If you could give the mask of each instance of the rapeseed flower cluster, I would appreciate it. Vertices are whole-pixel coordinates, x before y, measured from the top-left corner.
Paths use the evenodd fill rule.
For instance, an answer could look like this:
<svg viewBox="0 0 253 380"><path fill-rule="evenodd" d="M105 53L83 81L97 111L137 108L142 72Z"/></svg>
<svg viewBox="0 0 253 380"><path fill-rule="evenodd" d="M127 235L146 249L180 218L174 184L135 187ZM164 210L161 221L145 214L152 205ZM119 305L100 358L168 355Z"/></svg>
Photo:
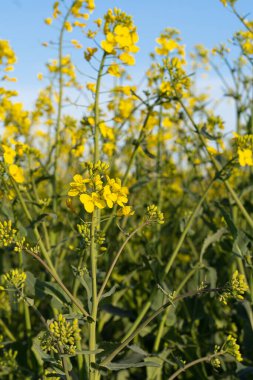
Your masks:
<svg viewBox="0 0 253 380"><path fill-rule="evenodd" d="M226 305L228 300L234 298L239 300L243 300L244 298L244 293L248 291L248 286L244 274L239 274L238 270L237 270L233 273L232 278L232 279L228 284L227 288L219 297L220 301L224 304Z"/></svg>
<svg viewBox="0 0 253 380"><path fill-rule="evenodd" d="M119 9L115 8L112 10L110 8L104 17L104 24L103 31L106 39L101 42L101 46L105 53L119 58L122 63L129 65L135 65L135 60L132 54L138 53L139 49L136 45L138 41L138 36L135 25L133 23L132 18L125 13ZM109 71L112 75L119 76L119 70L118 66L114 63L109 69Z"/></svg>
<svg viewBox="0 0 253 380"><path fill-rule="evenodd" d="M223 348L226 352L227 353L233 356L239 362L243 360L240 351L240 347L237 343L235 338L231 335L229 335L223 347Z"/></svg>
<svg viewBox="0 0 253 380"><path fill-rule="evenodd" d="M148 218L148 221L152 223L153 222L155 222L159 224L163 224L164 222L164 216L162 212L157 209L159 208L155 205L151 205L147 207L147 211L146 214Z"/></svg>
<svg viewBox="0 0 253 380"><path fill-rule="evenodd" d="M237 40L245 55L253 55L253 21L249 21L245 20L245 22L248 28L248 30L246 30L240 31L235 34L235 39Z"/></svg>
<svg viewBox="0 0 253 380"><path fill-rule="evenodd" d="M41 341L41 348L47 352L51 352L52 351L56 353L75 354L76 350L76 344L80 339L80 330L78 326L78 320L74 319L72 323L68 322L62 314L57 315L57 319L50 323L49 324L49 328L47 332L42 336Z"/></svg>
<svg viewBox="0 0 253 380"><path fill-rule="evenodd" d="M90 13L92 13L95 8L95 4L94 0L76 0L73 4L70 10L70 13L74 18L79 19L72 22L71 22L67 20L64 22L64 29L68 32L72 32L73 28L73 27L77 27L84 28L86 25L86 23L83 23L83 20L88 20L90 15ZM44 20L45 24L50 25L52 24L54 19L55 20L57 19L62 15L62 11L60 9L60 3L59 1L55 1L53 5L53 13L51 17L48 17Z"/></svg>
<svg viewBox="0 0 253 380"><path fill-rule="evenodd" d="M17 371L18 365L16 359L18 352L11 349L7 349L9 350L4 350L2 354L0 356L0 373L3 374L8 374L13 373L11 374L16 374L16 369Z"/></svg>
<svg viewBox="0 0 253 380"><path fill-rule="evenodd" d="M0 222L0 244L2 247L6 247L9 246L14 243L15 238L17 233L17 230L13 228L11 219L10 221L6 221Z"/></svg>
<svg viewBox="0 0 253 380"><path fill-rule="evenodd" d="M132 211L131 207L125 205L128 201L128 187L122 186L120 178L113 179L104 173L108 170L108 165L99 161L97 164L88 163L89 173L89 178L84 178L79 174L74 175L73 179L74 181L70 183L70 189L67 196L73 197L78 196L87 213L93 213L96 208L101 209L107 207L111 208L115 205L121 206L123 215L131 215Z"/></svg>
<svg viewBox="0 0 253 380"><path fill-rule="evenodd" d="M26 279L26 273L18 269L13 269L11 270L3 276L4 282L8 288L15 288L16 290L20 290L24 288L25 283Z"/></svg>

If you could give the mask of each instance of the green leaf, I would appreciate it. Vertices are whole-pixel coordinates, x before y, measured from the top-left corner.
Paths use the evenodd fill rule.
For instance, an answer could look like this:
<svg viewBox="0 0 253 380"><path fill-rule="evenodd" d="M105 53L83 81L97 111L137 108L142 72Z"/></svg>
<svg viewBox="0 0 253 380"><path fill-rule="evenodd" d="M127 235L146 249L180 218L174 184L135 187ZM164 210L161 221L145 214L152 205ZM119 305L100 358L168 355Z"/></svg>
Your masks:
<svg viewBox="0 0 253 380"><path fill-rule="evenodd" d="M238 231L237 236L235 240L232 248L232 252L236 255L242 258L243 258L248 255L249 251L248 244L249 246L250 241L249 239L243 231Z"/></svg>
<svg viewBox="0 0 253 380"><path fill-rule="evenodd" d="M222 214L222 215L224 218L231 233L234 238L235 240L237 236L237 229L231 217L225 209L225 208L218 203L216 201L216 206L218 207Z"/></svg>
<svg viewBox="0 0 253 380"><path fill-rule="evenodd" d="M40 365L43 365L44 360L45 361L49 361L52 359L51 356L43 351L40 346L40 342L39 337L41 334L40 335L33 339L33 343L31 348Z"/></svg>
<svg viewBox="0 0 253 380"><path fill-rule="evenodd" d="M102 295L101 299L109 297L114 294L116 290L118 287L117 283L116 285L115 285L107 292Z"/></svg>
<svg viewBox="0 0 253 380"><path fill-rule="evenodd" d="M88 308L88 309L91 314L92 304L92 299L91 301L92 295L92 280L87 270L81 277L78 273L76 273L76 277L78 278L81 284L85 289L87 294Z"/></svg>
<svg viewBox="0 0 253 380"><path fill-rule="evenodd" d="M202 247L200 254L200 261L202 261L203 257L204 254L209 246L221 240L221 238L224 234L228 232L226 228L221 228L213 234L208 236L204 241Z"/></svg>

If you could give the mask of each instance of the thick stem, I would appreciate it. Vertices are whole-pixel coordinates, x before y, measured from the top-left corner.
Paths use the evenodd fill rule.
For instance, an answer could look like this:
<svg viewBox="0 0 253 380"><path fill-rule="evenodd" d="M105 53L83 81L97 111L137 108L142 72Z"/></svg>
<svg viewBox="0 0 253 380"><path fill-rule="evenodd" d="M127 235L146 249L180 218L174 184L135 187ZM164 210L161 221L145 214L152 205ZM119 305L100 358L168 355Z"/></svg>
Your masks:
<svg viewBox="0 0 253 380"><path fill-rule="evenodd" d="M98 210L95 210L92 215L91 228L91 234L90 257L91 266L92 288L92 309L91 316L93 320L89 325L89 347L90 351L96 351L96 326L98 302L97 291L97 249L95 240L95 236L98 219ZM96 358L95 353L91 353L89 357L90 365L90 376L91 380L95 380L97 375L95 369L91 365L96 363Z"/></svg>

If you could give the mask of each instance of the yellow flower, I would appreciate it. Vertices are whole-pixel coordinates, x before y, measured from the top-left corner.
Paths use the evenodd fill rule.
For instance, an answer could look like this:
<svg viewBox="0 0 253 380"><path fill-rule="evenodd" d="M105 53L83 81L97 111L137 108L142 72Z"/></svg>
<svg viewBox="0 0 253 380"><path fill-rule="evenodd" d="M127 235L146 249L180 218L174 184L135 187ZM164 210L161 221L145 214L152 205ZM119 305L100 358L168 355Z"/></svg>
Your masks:
<svg viewBox="0 0 253 380"><path fill-rule="evenodd" d="M84 53L85 59L89 62L93 56L97 51L98 49L96 48L88 47L86 52Z"/></svg>
<svg viewBox="0 0 253 380"><path fill-rule="evenodd" d="M42 73L38 73L37 75L37 79L40 80L44 79L43 78L43 74Z"/></svg>
<svg viewBox="0 0 253 380"><path fill-rule="evenodd" d="M71 182L70 185L71 189L69 190L68 195L69 196L73 197L85 192L86 190L86 184L90 182L90 180L88 179L83 179L81 175L77 174L73 177L74 181L75 182Z"/></svg>
<svg viewBox="0 0 253 380"><path fill-rule="evenodd" d="M115 52L114 49L114 44L108 41L109 40L104 40L102 41L101 42L101 46L104 51L110 54L111 53Z"/></svg>
<svg viewBox="0 0 253 380"><path fill-rule="evenodd" d="M217 155L219 152L218 153L217 149L213 148L215 147L209 146L207 148L208 152L212 155Z"/></svg>
<svg viewBox="0 0 253 380"><path fill-rule="evenodd" d="M87 194L81 194L80 196L80 200L84 205L85 210L89 213L91 213L93 212L95 207L98 207L99 209L103 209L106 205L105 201L102 199L100 197L96 192L92 192L91 196Z"/></svg>
<svg viewBox="0 0 253 380"><path fill-rule="evenodd" d="M2 77L2 80L5 80L9 82L17 82L17 78L13 77L10 77L6 75Z"/></svg>
<svg viewBox="0 0 253 380"><path fill-rule="evenodd" d="M14 71L14 66L8 66L3 70L6 72L10 72Z"/></svg>
<svg viewBox="0 0 253 380"><path fill-rule="evenodd" d="M135 63L135 58L126 52L123 53L119 55L119 59L124 63L130 65L134 65Z"/></svg>
<svg viewBox="0 0 253 380"><path fill-rule="evenodd" d="M108 73L113 76L118 77L122 76L121 75L121 71L119 65L115 63L113 63L109 66L108 71Z"/></svg>
<svg viewBox="0 0 253 380"><path fill-rule="evenodd" d="M69 21L65 21L64 26L65 30L69 32L72 32L73 28L71 23Z"/></svg>
<svg viewBox="0 0 253 380"><path fill-rule="evenodd" d="M130 216L134 214L134 211L133 211L131 206L123 206L119 211L118 209L117 215L120 216Z"/></svg>
<svg viewBox="0 0 253 380"><path fill-rule="evenodd" d="M85 23L83 23L79 21L74 21L73 25L76 26L81 27L79 28L83 28L87 26L87 24Z"/></svg>
<svg viewBox="0 0 253 380"><path fill-rule="evenodd" d="M236 360L240 362L243 360L240 351L240 347L237 343L235 338L230 335L229 335L224 345L224 348L226 352L235 357Z"/></svg>
<svg viewBox="0 0 253 380"><path fill-rule="evenodd" d="M52 19L48 17L49 18L47 18L44 20L45 24L50 25L52 24Z"/></svg>
<svg viewBox="0 0 253 380"><path fill-rule="evenodd" d="M238 149L239 163L243 167L247 165L249 166L253 166L253 162L252 151L251 149Z"/></svg>
<svg viewBox="0 0 253 380"><path fill-rule="evenodd" d="M86 88L92 92L95 93L96 91L96 84L94 83L87 83Z"/></svg>
<svg viewBox="0 0 253 380"><path fill-rule="evenodd" d="M98 18L100 19L95 20L94 23L99 27L101 27L103 21L101 20L103 19Z"/></svg>
<svg viewBox="0 0 253 380"><path fill-rule="evenodd" d="M14 162L14 161L16 154L15 150L14 150L6 145L3 144L2 147L4 151L4 155L3 153L5 163L9 164L13 164Z"/></svg>
<svg viewBox="0 0 253 380"><path fill-rule="evenodd" d="M84 46L83 45L79 43L79 41L72 39L71 42L74 46L76 48L80 49Z"/></svg>
<svg viewBox="0 0 253 380"><path fill-rule="evenodd" d="M117 199L117 195L116 194L111 192L109 184L108 186L107 184L104 188L103 192L103 196L106 202L108 207L111 208L112 208L114 203Z"/></svg>
<svg viewBox="0 0 253 380"><path fill-rule="evenodd" d="M25 181L23 169L14 164L11 164L9 167L9 172L12 178L18 183L23 183Z"/></svg>
<svg viewBox="0 0 253 380"><path fill-rule="evenodd" d="M232 277L231 285L233 293L236 297L237 298L241 300L245 298L243 297L244 293L248 291L249 290L244 274L239 274L237 269L233 274Z"/></svg>

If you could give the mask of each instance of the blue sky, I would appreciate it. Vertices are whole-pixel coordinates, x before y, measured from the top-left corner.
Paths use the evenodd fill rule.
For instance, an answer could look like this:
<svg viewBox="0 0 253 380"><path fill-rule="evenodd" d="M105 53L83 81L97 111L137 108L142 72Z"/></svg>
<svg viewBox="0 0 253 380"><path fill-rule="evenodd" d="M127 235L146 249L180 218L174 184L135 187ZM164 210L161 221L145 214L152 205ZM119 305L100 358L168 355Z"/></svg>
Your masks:
<svg viewBox="0 0 253 380"><path fill-rule="evenodd" d="M155 39L165 27L175 27L181 31L183 41L189 53L195 44L201 43L210 48L219 43L227 40L240 26L234 15L217 0L105 0L96 0L95 18L102 16L108 8L116 6L132 15L137 26L140 39L139 43L140 51L135 59L137 63L134 72L135 79L140 79L149 64L149 53L154 49ZM28 105L35 96L37 91L41 86L36 77L38 72L43 72L43 65L48 59L56 57L56 52L50 48L42 48L41 43L45 41L56 40L55 36L56 28L45 26L43 19L50 16L53 2L52 0L9 0L1 3L0 39L9 39L18 57L18 63L14 74L18 77L18 83L14 85L21 93L22 100ZM252 0L238 0L238 8L243 15L252 11ZM79 51L75 53L79 68L85 70L87 63L82 59L83 51ZM76 36L69 35L70 40Z"/></svg>

